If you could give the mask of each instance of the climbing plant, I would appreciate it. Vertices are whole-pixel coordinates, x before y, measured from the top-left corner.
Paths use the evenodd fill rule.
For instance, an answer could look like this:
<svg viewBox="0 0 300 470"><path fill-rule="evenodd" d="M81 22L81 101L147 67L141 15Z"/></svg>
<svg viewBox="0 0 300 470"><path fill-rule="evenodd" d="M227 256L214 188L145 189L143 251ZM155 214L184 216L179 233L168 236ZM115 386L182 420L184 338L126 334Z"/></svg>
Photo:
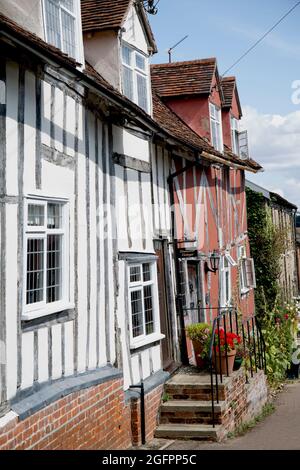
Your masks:
<svg viewBox="0 0 300 470"><path fill-rule="evenodd" d="M280 259L285 250L287 239L287 233L273 224L271 210L267 205L263 194L255 192L247 188L248 229L251 252L254 259L257 284L255 295L256 314L260 322L266 348L267 375L270 383L275 385L285 378L286 371L289 366L293 347L297 311L294 302L287 303L283 301L279 284L280 268L281 270Z"/></svg>
<svg viewBox="0 0 300 470"><path fill-rule="evenodd" d="M247 187L247 202L248 224L248 229L251 252L254 259L257 284L258 288L256 290L255 297L256 311L259 316L264 314L265 305L269 309L273 308L277 299L280 295L280 289L278 280L280 273L280 258L284 250L285 242L285 234L283 230L275 226L272 221L271 210L266 204L263 194L255 192Z"/></svg>

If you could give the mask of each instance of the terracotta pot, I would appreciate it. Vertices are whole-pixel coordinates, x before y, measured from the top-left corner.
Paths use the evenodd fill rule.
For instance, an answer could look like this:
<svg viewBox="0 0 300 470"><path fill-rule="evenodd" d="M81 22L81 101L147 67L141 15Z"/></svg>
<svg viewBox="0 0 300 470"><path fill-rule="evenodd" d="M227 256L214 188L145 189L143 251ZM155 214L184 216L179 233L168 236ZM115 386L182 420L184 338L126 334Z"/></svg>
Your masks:
<svg viewBox="0 0 300 470"><path fill-rule="evenodd" d="M227 375L226 355L225 351L221 353L221 359L219 353L213 354L213 362L217 373ZM228 375L231 375L233 371L234 361L235 363L236 350L232 350L227 352L228 368Z"/></svg>
<svg viewBox="0 0 300 470"><path fill-rule="evenodd" d="M204 369L206 365L206 363L204 359L201 356L203 350L203 346L197 341L192 341L195 357L197 367L201 369Z"/></svg>

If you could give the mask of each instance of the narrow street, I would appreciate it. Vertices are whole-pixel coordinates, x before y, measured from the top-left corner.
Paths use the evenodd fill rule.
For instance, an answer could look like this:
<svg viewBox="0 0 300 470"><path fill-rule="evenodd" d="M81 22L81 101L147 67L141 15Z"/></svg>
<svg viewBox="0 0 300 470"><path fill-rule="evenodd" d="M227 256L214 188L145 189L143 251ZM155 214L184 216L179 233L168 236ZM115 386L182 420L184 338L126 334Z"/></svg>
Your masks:
<svg viewBox="0 0 300 470"><path fill-rule="evenodd" d="M300 450L300 380L299 382L288 384L284 390L277 398L275 404L276 408L273 414L269 416L255 427L243 436L233 439L229 439L223 443L211 443L196 441L175 441L167 450L252 450Z"/></svg>

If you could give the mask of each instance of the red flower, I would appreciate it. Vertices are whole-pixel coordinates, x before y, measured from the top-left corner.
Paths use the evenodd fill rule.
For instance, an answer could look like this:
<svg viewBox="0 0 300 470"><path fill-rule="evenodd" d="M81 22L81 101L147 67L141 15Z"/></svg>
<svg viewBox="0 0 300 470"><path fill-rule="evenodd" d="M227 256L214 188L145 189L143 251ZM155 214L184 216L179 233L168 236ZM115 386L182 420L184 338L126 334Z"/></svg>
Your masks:
<svg viewBox="0 0 300 470"><path fill-rule="evenodd" d="M232 332L226 332L226 335L223 328L217 328L215 331L215 343L216 351L219 352L219 348L224 351L225 350L231 350L235 349L236 345L241 343L241 337L238 335Z"/></svg>
<svg viewBox="0 0 300 470"><path fill-rule="evenodd" d="M285 314L284 317L287 321L289 319L289 315L287 314Z"/></svg>

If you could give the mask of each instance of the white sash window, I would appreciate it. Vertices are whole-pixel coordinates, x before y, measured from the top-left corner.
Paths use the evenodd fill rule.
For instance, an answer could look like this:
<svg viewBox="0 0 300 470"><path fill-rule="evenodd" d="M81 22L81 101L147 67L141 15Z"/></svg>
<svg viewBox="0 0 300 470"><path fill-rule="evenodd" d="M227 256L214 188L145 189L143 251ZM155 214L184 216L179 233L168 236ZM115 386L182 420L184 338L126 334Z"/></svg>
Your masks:
<svg viewBox="0 0 300 470"><path fill-rule="evenodd" d="M68 259L67 218L68 207L66 203L55 201L28 199L26 205L25 236L25 278L24 301L23 318L29 319L47 315L65 309L69 299L68 290Z"/></svg>
<svg viewBox="0 0 300 470"><path fill-rule="evenodd" d="M80 30L79 25L79 8L78 0L43 0L44 10L45 33L47 42L58 48L71 57L80 60L79 48L78 45L80 40L79 35Z"/></svg>
<svg viewBox="0 0 300 470"><path fill-rule="evenodd" d="M128 45L123 44L122 49L122 69L123 91L124 95L137 104L148 113L149 111L149 69L148 58Z"/></svg>
<svg viewBox="0 0 300 470"><path fill-rule="evenodd" d="M212 103L209 103L210 116L211 138L212 144L217 151L223 152L223 143L222 126L221 109Z"/></svg>
<svg viewBox="0 0 300 470"><path fill-rule="evenodd" d="M156 262L150 261L141 262L141 263L128 264L129 291L129 306L130 342L132 348L140 347L141 345L148 344L156 340L161 339L159 324L159 315L158 298L157 283Z"/></svg>
<svg viewBox="0 0 300 470"><path fill-rule="evenodd" d="M241 246L239 249L239 263L240 271L239 269L240 275L240 291L242 295L247 293L252 288L256 288L256 280L255 275L254 260L251 258L247 258L246 253L245 247Z"/></svg>
<svg viewBox="0 0 300 470"><path fill-rule="evenodd" d="M240 155L239 140L239 121L235 118L231 116L231 130L232 148L232 152L237 155L239 156Z"/></svg>

